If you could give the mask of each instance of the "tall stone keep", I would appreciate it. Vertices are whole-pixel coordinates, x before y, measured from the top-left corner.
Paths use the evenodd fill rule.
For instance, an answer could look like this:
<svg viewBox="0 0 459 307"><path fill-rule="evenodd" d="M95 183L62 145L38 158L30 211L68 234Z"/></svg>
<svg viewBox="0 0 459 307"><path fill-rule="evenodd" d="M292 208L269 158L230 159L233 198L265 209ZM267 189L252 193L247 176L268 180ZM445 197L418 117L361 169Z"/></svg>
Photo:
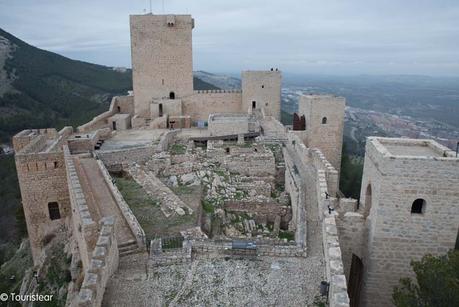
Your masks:
<svg viewBox="0 0 459 307"><path fill-rule="evenodd" d="M367 250L363 254L363 259L356 259L351 266L351 279L363 273L363 280L361 298L361 306L389 306L393 288L397 285L401 277L414 277L409 261L419 259L426 254L441 255L454 248L458 234L459 218L459 160L451 150L431 140L397 139L372 137L367 140L361 191L360 204L367 226Z"/></svg>
<svg viewBox="0 0 459 307"><path fill-rule="evenodd" d="M243 71L241 75L242 77L242 111L245 112L249 111L250 113L256 109L263 109L266 116L274 116L275 119L280 120L281 108L281 71Z"/></svg>
<svg viewBox="0 0 459 307"><path fill-rule="evenodd" d="M332 95L304 95L300 97L298 109L300 117L304 115L306 132L304 140L305 145L311 148L319 148L328 160L338 172L340 171L343 139L344 120L345 98Z"/></svg>
<svg viewBox="0 0 459 307"><path fill-rule="evenodd" d="M145 15L130 15L131 49L133 76L134 103L135 115L146 118L150 117L150 104L153 99L165 98L174 99L193 94L192 39L192 30L194 26L194 19L189 15L158 15L149 14Z"/></svg>

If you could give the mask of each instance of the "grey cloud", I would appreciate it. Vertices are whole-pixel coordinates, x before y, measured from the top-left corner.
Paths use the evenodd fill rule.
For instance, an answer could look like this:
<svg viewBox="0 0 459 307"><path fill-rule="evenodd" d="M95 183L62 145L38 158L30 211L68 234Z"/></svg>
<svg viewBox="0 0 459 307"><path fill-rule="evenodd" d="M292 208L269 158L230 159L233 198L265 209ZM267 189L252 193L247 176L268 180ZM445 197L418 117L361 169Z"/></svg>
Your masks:
<svg viewBox="0 0 459 307"><path fill-rule="evenodd" d="M459 1L395 0L378 1L368 0L323 0L285 0L281 1L243 0L224 1L206 0L165 0L165 13L191 13L196 20L196 27L193 32L194 68L218 72L234 72L244 69L259 69L273 67L296 73L361 73L459 75ZM109 0L89 1L64 1L0 0L0 27L39 47L60 53L73 58L115 66L130 66L129 45L129 14L140 14L150 3L144 0L124 1ZM162 1L154 0L152 6L154 13L162 13Z"/></svg>

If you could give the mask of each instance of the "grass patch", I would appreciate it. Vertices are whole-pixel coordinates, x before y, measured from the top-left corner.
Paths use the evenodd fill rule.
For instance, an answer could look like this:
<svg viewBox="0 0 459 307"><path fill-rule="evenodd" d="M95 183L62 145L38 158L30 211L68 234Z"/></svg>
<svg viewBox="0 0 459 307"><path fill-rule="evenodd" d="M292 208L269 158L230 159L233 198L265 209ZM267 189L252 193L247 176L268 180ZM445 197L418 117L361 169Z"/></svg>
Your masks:
<svg viewBox="0 0 459 307"><path fill-rule="evenodd" d="M173 215L168 218L165 217L161 209L158 201L149 196L141 186L131 178L116 178L116 184L118 188L142 227L143 228L148 239L164 236L177 235L182 230L195 225L196 223L196 213L190 214L192 215L187 214L183 216Z"/></svg>
<svg viewBox="0 0 459 307"><path fill-rule="evenodd" d="M181 144L174 144L170 146L169 151L172 155L176 155L185 154L186 152L186 146Z"/></svg>
<svg viewBox="0 0 459 307"><path fill-rule="evenodd" d="M215 210L215 208L213 204L214 203L212 203L208 200L204 199L202 202L202 206L203 210L207 213L211 213L213 214Z"/></svg>
<svg viewBox="0 0 459 307"><path fill-rule="evenodd" d="M181 185L177 185L179 186L173 187L171 189L174 193L178 195L191 194L194 192L194 188L189 186Z"/></svg>
<svg viewBox="0 0 459 307"><path fill-rule="evenodd" d="M290 231L286 231L280 230L279 233L279 238L282 239L287 239L289 241L294 241L295 238L293 237L295 236L294 232Z"/></svg>

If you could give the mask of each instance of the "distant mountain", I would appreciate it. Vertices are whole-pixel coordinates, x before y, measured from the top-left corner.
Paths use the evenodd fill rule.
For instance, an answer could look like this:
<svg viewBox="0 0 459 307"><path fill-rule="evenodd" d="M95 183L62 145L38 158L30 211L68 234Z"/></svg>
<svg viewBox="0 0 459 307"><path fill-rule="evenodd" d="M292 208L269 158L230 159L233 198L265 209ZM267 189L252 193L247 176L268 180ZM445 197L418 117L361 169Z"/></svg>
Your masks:
<svg viewBox="0 0 459 307"><path fill-rule="evenodd" d="M124 95L127 91L132 89L131 69L119 69L73 60L51 52L39 49L30 45L1 29L0 30L0 141L8 142L13 134L25 128L60 127L67 125L77 126L87 121L97 114L107 110L111 98L115 95ZM219 89L217 87L194 77L194 89Z"/></svg>
<svg viewBox="0 0 459 307"><path fill-rule="evenodd" d="M213 74L208 72L202 71L196 71L195 73L194 71L194 76L221 89L241 89L241 81L240 79L225 75L221 74Z"/></svg>

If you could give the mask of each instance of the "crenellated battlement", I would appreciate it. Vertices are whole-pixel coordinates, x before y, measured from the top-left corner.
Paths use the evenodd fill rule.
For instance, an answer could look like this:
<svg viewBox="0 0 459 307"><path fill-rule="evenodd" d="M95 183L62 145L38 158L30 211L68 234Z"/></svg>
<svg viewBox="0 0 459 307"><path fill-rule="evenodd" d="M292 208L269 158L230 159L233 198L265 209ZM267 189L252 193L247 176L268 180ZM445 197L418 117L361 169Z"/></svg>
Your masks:
<svg viewBox="0 0 459 307"><path fill-rule="evenodd" d="M242 90L236 89L231 89L227 90L221 89L219 90L194 90L193 93L196 94L214 94L231 93L242 93Z"/></svg>

